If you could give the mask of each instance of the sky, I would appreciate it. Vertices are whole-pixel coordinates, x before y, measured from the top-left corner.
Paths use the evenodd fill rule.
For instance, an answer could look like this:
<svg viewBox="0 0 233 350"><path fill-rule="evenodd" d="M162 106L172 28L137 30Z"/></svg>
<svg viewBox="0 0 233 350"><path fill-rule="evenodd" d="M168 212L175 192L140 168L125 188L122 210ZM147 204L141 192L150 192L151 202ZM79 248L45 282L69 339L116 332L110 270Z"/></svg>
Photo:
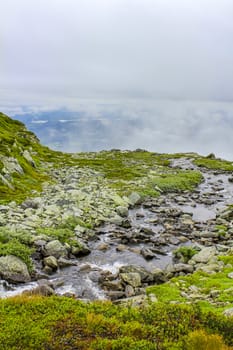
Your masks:
<svg viewBox="0 0 233 350"><path fill-rule="evenodd" d="M216 103L221 103L221 115L229 120L227 134L233 126L233 116L232 112L233 92L233 0L48 0L7 0L0 3L1 18L0 25L0 108L3 112L13 115L27 107L33 110L46 110L64 107L72 110L79 109L85 105L88 110L100 110L99 106L114 107L122 112L126 107L133 116L143 106L148 105L151 111L150 120L156 120L156 124L161 122L161 132L163 133L163 113L155 118L155 114L161 107L151 110L151 105L164 103L167 111L167 101L175 101L179 104L180 116L170 110L166 120L183 128L180 136L190 133L190 126L193 122L194 108L188 116L185 102L195 103L195 110L205 102L209 109L204 108L206 114L197 118L200 124L194 123L198 131L202 127L204 119L211 117ZM144 127L149 132L150 128L149 124ZM147 123L149 119L141 116ZM217 107L215 114L220 112Z"/></svg>

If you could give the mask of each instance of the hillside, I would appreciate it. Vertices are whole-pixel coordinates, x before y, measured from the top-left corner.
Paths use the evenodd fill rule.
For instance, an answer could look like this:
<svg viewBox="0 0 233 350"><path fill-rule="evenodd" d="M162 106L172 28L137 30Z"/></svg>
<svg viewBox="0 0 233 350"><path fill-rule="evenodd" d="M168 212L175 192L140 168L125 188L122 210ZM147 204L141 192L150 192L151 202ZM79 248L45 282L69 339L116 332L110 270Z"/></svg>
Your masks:
<svg viewBox="0 0 233 350"><path fill-rule="evenodd" d="M233 162L216 159L213 154L204 157L194 153L174 154L161 154L142 150L128 151L115 150L98 152L67 154L53 151L42 145L34 134L26 129L23 124L0 113L0 295L8 298L0 300L0 349L140 349L233 349L233 293L232 289L233 273Z"/></svg>

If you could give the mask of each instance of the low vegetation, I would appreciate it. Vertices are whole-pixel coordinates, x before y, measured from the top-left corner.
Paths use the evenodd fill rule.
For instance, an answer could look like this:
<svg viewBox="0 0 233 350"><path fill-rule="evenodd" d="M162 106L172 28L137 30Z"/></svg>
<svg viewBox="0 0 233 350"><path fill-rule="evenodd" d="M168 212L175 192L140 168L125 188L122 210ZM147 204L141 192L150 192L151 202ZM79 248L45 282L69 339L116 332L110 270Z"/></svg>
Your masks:
<svg viewBox="0 0 233 350"><path fill-rule="evenodd" d="M0 327L0 349L44 349L55 350L59 349L74 350L86 350L91 349L100 350L118 350L130 349L134 350L183 349L205 349L202 345L209 342L214 346L210 349L230 349L233 344L233 320L210 312L206 313L201 311L198 306L182 305L152 304L147 307L137 308L117 306L107 302L96 302L88 304L64 297L26 297L22 296L0 301L1 322Z"/></svg>

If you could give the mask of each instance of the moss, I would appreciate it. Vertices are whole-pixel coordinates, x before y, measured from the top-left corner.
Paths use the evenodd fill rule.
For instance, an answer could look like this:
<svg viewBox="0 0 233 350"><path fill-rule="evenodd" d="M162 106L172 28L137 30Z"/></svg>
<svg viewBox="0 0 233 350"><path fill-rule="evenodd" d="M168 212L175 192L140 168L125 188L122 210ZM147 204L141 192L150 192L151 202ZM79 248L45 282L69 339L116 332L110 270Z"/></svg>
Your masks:
<svg viewBox="0 0 233 350"><path fill-rule="evenodd" d="M182 349L190 333L196 330L202 330L209 333L222 336L222 340L231 345L233 341L231 329L233 320L227 319L210 312L207 317L197 306L180 305L154 304L147 307L136 308L116 306L108 302L83 303L72 299L54 296L47 298L21 296L0 301L0 344L4 344L3 349L46 349L55 350L59 349L76 350L99 349L103 350L142 349Z"/></svg>
<svg viewBox="0 0 233 350"><path fill-rule="evenodd" d="M233 164L232 162L220 159L212 159L205 157L200 157L194 160L194 164L195 164L200 167L204 167L210 169L225 171L233 171Z"/></svg>
<svg viewBox="0 0 233 350"><path fill-rule="evenodd" d="M185 303L188 301L183 297L181 297L181 292L187 291L190 286L195 286L200 289L200 293L207 296L213 290L218 290L219 292L214 300L217 302L219 301L227 303L224 305L216 307L216 305L209 302L204 299L200 304L202 308L208 311L213 310L220 314L224 309L228 308L233 307L233 300L231 292L227 293L226 294L226 290L232 289L232 280L227 277L228 273L233 269L225 269L221 272L215 273L210 275L203 272L196 272L192 274L173 278L168 282L162 285L147 287L147 293L153 293L157 296L158 300L165 303L169 303L173 301Z"/></svg>
<svg viewBox="0 0 233 350"><path fill-rule="evenodd" d="M19 258L27 265L29 272L32 272L33 268L32 260L31 259L31 255L33 251L32 249L31 249L27 246L21 243L16 239L14 239L6 243L0 243L0 256L13 255Z"/></svg>
<svg viewBox="0 0 233 350"><path fill-rule="evenodd" d="M183 246L173 251L173 254L175 258L180 259L185 263L187 263L197 252L197 250L195 248L187 246Z"/></svg>
<svg viewBox="0 0 233 350"><path fill-rule="evenodd" d="M174 172L159 174L157 175L152 178L152 183L164 192L180 191L190 190L190 191L194 189L203 179L202 175L200 172L192 171L172 171Z"/></svg>

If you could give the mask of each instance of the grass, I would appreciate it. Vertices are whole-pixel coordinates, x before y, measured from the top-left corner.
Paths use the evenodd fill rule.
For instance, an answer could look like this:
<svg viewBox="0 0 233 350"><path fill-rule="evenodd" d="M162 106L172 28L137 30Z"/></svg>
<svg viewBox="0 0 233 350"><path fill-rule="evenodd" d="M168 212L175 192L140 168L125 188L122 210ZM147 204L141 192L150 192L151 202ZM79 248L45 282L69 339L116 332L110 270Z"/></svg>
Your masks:
<svg viewBox="0 0 233 350"><path fill-rule="evenodd" d="M30 297L22 296L0 300L0 349L4 350L11 349L26 349L44 349L55 350L60 349L71 350L122 350L126 349L139 350L154 349L158 350L179 349L187 349L186 344L193 331L200 331L217 336L220 342L233 345L233 335L231 331L233 324L233 320L211 313L205 314L197 306L183 305L152 304L146 307L138 308L116 306L109 302L95 302L86 304L76 300L63 297Z"/></svg>
<svg viewBox="0 0 233 350"><path fill-rule="evenodd" d="M155 294L159 301L164 303L177 302L182 303L186 303L187 301L186 297L181 296L181 292L187 292L192 285L198 288L200 293L203 294L203 300L201 304L204 309L209 310L215 311L220 314L224 309L228 308L233 307L233 301L232 280L226 276L233 270L226 267L223 271L210 275L203 272L196 272L192 274L173 278L168 282L162 285L151 286L147 288L147 293L151 293ZM209 302L205 300L209 293L214 290L218 290L218 293L214 301L217 302L224 302L227 304L217 307L216 305Z"/></svg>
<svg viewBox="0 0 233 350"><path fill-rule="evenodd" d="M195 164L200 167L204 167L209 169L225 171L233 171L233 164L232 162L220 159L212 159L205 157L199 157L194 160L194 164Z"/></svg>

